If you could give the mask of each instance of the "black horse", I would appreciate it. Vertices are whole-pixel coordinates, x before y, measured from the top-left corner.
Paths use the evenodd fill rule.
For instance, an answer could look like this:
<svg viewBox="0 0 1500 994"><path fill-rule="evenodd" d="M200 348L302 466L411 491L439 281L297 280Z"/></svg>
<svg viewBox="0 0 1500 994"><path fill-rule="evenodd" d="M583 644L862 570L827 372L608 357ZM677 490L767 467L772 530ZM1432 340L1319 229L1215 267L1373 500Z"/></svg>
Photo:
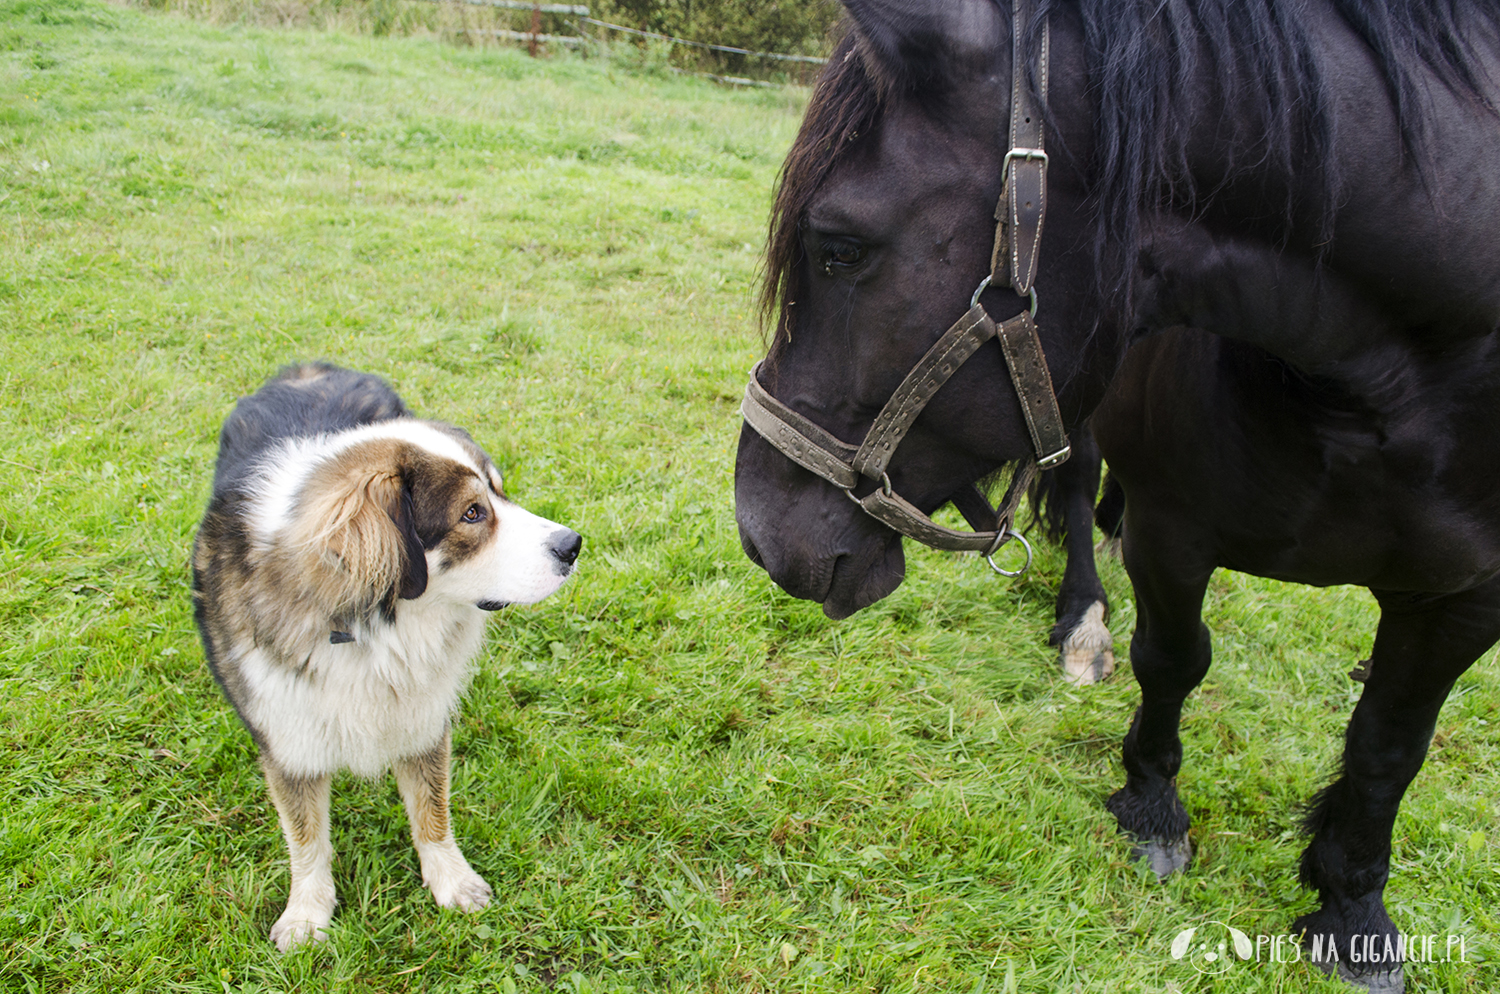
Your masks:
<svg viewBox="0 0 1500 994"><path fill-rule="evenodd" d="M1158 870L1186 863L1188 819L1175 791L1180 706L1210 665L1200 602L1216 565L1306 583L1367 585L1383 609L1363 694L1348 728L1341 776L1315 800L1301 879L1319 891L1321 908L1295 922L1319 965L1375 990L1401 989L1395 930L1383 906L1393 821L1453 682L1500 634L1500 252L1500 120L1493 107L1500 56L1500 9L1456 0L1039 0L1022 38L992 0L845 0L852 23L818 86L785 167L773 215L765 301L777 331L760 382L779 402L838 439L860 439L903 378L971 296L1004 315L1025 305L979 283L991 266L992 210L1007 174L1013 39L1034 101L1046 100L1046 226L1040 242L1038 327L1064 423L1076 431L1092 413L1102 449L1126 491L1124 549L1139 612L1130 657L1143 699L1125 741L1126 783L1108 806ZM746 429L736 467L737 515L746 552L787 590L842 618L891 592L904 572L900 536L851 501L877 484L842 493ZM879 485L928 512L1033 450L1032 404L1012 390L1000 349L986 342L932 397L889 461Z"/></svg>

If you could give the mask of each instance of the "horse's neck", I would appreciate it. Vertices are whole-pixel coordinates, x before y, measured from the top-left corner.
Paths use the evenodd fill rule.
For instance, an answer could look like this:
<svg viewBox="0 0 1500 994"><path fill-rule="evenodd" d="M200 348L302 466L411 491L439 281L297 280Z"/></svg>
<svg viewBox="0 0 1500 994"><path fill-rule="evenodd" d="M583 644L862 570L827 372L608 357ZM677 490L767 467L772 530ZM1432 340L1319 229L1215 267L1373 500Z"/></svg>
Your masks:
<svg viewBox="0 0 1500 994"><path fill-rule="evenodd" d="M1140 258L1142 278L1136 325L1150 330L1187 324L1257 345L1312 373L1334 372L1374 350L1402 348L1417 354L1435 352L1493 335L1500 322L1500 182L1494 181L1500 157L1500 117L1434 80L1426 89L1419 162L1404 148L1383 80L1367 51L1335 36L1325 48L1325 74L1333 82L1334 156L1341 181L1331 240L1321 246L1302 229L1282 238L1227 219L1229 212L1210 210L1158 216L1149 223ZM1198 189L1220 188L1226 201L1245 203L1244 189L1276 188L1262 176L1230 177L1227 161L1218 177L1211 148ZM1215 134L1216 124L1204 123L1204 134ZM1499 91L1485 95L1500 107Z"/></svg>

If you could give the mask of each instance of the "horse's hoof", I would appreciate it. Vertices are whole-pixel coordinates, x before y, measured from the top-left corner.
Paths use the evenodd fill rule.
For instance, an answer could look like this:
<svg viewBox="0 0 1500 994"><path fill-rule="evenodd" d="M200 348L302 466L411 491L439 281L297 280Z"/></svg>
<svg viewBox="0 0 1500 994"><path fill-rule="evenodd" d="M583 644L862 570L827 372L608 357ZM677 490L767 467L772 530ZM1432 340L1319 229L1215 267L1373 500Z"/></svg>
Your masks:
<svg viewBox="0 0 1500 994"><path fill-rule="evenodd" d="M1390 970L1359 974L1352 972L1348 965L1341 961L1316 960L1309 957L1311 962L1326 974L1336 974L1340 979L1371 994L1404 994L1404 972L1402 966L1398 964Z"/></svg>
<svg viewBox="0 0 1500 994"><path fill-rule="evenodd" d="M1138 839L1132 849L1131 856L1134 860L1146 862L1158 879L1164 882L1173 874L1185 869L1191 861L1193 852L1189 837L1185 834L1173 839Z"/></svg>
<svg viewBox="0 0 1500 994"><path fill-rule="evenodd" d="M1104 622L1105 604L1095 601L1088 609L1062 642L1060 647L1059 664L1066 680L1074 685L1083 686L1102 682L1114 672L1115 662L1112 650L1112 637Z"/></svg>
<svg viewBox="0 0 1500 994"><path fill-rule="evenodd" d="M1066 681L1079 687L1100 683L1109 677L1115 670L1115 660L1111 649L1105 649L1097 652L1085 651L1077 651L1070 653L1066 648L1060 653L1059 664Z"/></svg>

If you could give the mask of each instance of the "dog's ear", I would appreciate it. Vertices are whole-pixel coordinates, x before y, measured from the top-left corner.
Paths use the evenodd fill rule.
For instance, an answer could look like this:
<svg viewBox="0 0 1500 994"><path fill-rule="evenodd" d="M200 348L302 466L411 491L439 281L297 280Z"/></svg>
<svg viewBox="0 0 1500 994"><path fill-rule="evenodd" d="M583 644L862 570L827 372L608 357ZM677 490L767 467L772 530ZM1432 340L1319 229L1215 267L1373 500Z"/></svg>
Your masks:
<svg viewBox="0 0 1500 994"><path fill-rule="evenodd" d="M402 486L399 498L391 512L392 521L401 536L404 547L404 560L399 595L401 599L416 599L425 592L428 582L428 572L424 548L416 530L416 517L414 504L409 486Z"/></svg>
<svg viewBox="0 0 1500 994"><path fill-rule="evenodd" d="M292 545L304 553L318 597L331 612L368 610L380 602L392 607L396 596L415 599L425 591L428 579L425 552L416 529L415 508L396 461L357 447L341 454L311 473L297 504Z"/></svg>

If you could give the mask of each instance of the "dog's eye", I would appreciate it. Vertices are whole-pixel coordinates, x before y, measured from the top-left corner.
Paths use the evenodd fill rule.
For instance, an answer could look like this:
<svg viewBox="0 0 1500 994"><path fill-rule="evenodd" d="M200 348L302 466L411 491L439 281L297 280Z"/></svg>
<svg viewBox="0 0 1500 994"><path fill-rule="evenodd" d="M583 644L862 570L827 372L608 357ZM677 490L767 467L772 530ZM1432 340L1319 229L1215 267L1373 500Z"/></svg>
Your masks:
<svg viewBox="0 0 1500 994"><path fill-rule="evenodd" d="M476 523L483 520L486 515L485 511L479 504L475 503L470 505L463 515L463 521L470 523Z"/></svg>

